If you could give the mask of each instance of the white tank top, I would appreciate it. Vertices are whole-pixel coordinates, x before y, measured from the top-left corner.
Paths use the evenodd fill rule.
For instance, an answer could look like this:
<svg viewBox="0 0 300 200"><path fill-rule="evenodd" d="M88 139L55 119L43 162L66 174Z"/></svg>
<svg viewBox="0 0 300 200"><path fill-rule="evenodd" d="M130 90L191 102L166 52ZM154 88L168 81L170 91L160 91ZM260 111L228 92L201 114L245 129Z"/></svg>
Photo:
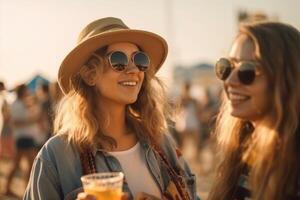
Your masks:
<svg viewBox="0 0 300 200"><path fill-rule="evenodd" d="M138 143L130 149L123 151L110 152L108 153L116 157L119 161L123 170L126 179L129 185L129 187L135 197L137 193L142 192L144 192L152 195L158 198L161 198L161 194L160 190L151 173L148 168L145 157L145 155L143 155L142 150L140 146L140 143Z"/></svg>

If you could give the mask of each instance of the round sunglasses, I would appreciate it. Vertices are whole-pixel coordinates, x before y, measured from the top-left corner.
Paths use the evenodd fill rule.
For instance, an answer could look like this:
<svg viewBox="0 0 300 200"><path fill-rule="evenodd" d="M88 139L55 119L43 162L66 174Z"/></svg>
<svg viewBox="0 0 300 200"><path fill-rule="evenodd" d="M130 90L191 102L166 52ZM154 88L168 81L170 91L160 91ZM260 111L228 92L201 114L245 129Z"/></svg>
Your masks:
<svg viewBox="0 0 300 200"><path fill-rule="evenodd" d="M240 82L245 85L249 85L252 84L255 79L256 75L260 74L257 71L257 63L249 61L242 61L241 63L240 61L237 67L238 69L237 75ZM220 80L225 81L229 76L235 67L234 66L234 65L229 59L225 58L221 58L216 62L215 67L215 71L216 75Z"/></svg>
<svg viewBox="0 0 300 200"><path fill-rule="evenodd" d="M120 72L125 70L128 66L129 64L129 60L131 59L133 64L139 69L139 71L145 72L150 66L150 61L149 57L145 52L139 51L135 52L131 57L132 58L128 58L127 54L121 51L115 51L111 52L107 55L110 66L116 71Z"/></svg>

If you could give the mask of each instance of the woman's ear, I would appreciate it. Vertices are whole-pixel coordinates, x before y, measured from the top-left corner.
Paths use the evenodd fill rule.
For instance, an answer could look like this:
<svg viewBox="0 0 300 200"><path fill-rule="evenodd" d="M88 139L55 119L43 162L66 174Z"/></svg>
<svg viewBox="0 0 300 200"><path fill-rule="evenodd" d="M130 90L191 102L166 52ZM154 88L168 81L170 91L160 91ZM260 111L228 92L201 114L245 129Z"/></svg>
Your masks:
<svg viewBox="0 0 300 200"><path fill-rule="evenodd" d="M80 70L80 75L86 84L90 86L94 86L96 84L96 80L97 72L95 67L94 66L91 70L89 67L85 66L83 66Z"/></svg>
<svg viewBox="0 0 300 200"><path fill-rule="evenodd" d="M104 61L102 57L95 53L92 54L92 59L89 60L87 64L82 67L79 72L80 74L80 75L86 84L90 86L94 86L96 83L97 76L100 72L98 71L101 70L104 65Z"/></svg>

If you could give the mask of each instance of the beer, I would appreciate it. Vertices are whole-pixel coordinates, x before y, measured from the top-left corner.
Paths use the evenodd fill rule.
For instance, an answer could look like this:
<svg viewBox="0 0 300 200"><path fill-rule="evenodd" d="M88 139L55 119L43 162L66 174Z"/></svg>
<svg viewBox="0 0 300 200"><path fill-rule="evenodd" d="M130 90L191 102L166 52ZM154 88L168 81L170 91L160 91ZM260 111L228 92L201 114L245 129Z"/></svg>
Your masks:
<svg viewBox="0 0 300 200"><path fill-rule="evenodd" d="M96 196L97 200L121 200L122 193L121 189L112 189L96 186L89 186L91 187L87 187L83 190L88 194L90 194Z"/></svg>
<svg viewBox="0 0 300 200"><path fill-rule="evenodd" d="M124 174L121 172L107 172L103 173L98 173L86 175L80 178L83 184L84 192L88 194L94 195L97 199L98 200L121 200L122 194L122 189Z"/></svg>

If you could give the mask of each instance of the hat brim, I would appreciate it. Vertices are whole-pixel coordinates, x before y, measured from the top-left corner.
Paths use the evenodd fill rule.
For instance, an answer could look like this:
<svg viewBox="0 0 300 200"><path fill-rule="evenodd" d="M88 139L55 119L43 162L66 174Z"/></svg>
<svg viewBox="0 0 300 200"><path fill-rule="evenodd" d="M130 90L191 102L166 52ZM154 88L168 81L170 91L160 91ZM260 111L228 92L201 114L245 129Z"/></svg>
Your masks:
<svg viewBox="0 0 300 200"><path fill-rule="evenodd" d="M158 35L151 32L143 31L141 30L125 29L96 35L86 40L79 44L66 56L61 65L59 69L58 76L58 82L64 94L67 94L70 90L70 79L73 75L79 71L79 70L89 58L93 52L100 48L114 43L121 42L129 42L137 45L141 50L145 52L149 55L151 62L151 66L156 68L154 70L156 73L160 68L164 62L167 56L168 51L168 47L166 42L163 38Z"/></svg>

